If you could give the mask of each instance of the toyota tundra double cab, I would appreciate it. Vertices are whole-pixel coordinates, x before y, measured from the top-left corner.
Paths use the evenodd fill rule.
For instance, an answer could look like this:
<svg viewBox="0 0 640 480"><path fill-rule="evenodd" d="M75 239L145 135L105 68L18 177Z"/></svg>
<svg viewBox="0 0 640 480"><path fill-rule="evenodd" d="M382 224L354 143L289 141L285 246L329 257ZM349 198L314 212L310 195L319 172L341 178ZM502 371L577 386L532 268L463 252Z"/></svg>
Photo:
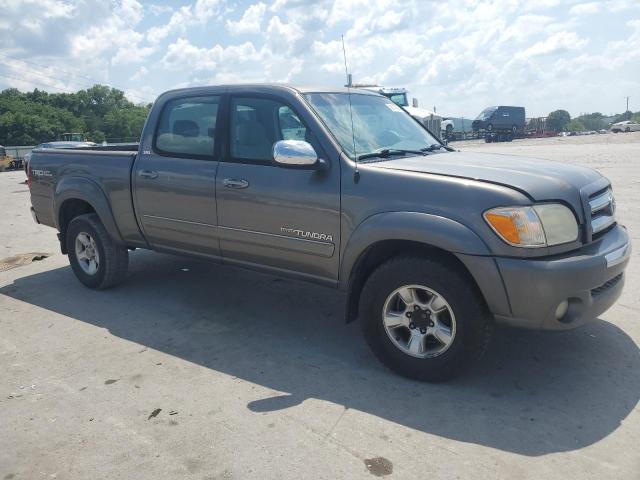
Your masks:
<svg viewBox="0 0 640 480"><path fill-rule="evenodd" d="M594 170L535 159L455 151L444 145L401 108L384 96L363 90L262 85L235 85L174 90L159 96L149 115L137 150L34 150L28 170L34 220L57 229L61 247L79 281L91 289L105 289L126 280L130 249L140 248L172 253L294 277L346 291L346 320L360 319L365 338L379 359L396 372L414 378L435 382L453 377L486 350L495 322L534 329L561 330L582 326L612 306L620 294L631 249L628 232L616 222L614 198L609 180Z"/></svg>

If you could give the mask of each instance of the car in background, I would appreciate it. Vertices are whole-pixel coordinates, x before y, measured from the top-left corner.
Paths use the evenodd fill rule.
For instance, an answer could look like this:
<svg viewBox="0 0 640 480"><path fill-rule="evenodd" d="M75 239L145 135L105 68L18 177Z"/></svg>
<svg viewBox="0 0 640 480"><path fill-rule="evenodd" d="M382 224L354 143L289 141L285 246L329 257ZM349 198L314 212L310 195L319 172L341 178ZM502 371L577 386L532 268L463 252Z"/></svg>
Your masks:
<svg viewBox="0 0 640 480"><path fill-rule="evenodd" d="M453 120L449 118L443 118L441 122L441 130L442 134L446 139L450 139L453 134L453 131L455 127L454 124Z"/></svg>
<svg viewBox="0 0 640 480"><path fill-rule="evenodd" d="M494 106L484 109L472 123L472 128L474 132L482 131L491 132L509 132L514 136L524 131L525 123L525 108L516 106Z"/></svg>
<svg viewBox="0 0 640 480"><path fill-rule="evenodd" d="M53 149L76 149L81 148L94 147L98 145L94 142L82 141L54 141L50 142L42 143L37 145L29 152L24 156L24 162L23 162L25 174L28 176L28 164L32 155L33 150L38 149L52 148Z"/></svg>
<svg viewBox="0 0 640 480"><path fill-rule="evenodd" d="M625 132L629 132L640 131L640 123L629 121L631 120L627 120L612 124L611 129L613 133Z"/></svg>

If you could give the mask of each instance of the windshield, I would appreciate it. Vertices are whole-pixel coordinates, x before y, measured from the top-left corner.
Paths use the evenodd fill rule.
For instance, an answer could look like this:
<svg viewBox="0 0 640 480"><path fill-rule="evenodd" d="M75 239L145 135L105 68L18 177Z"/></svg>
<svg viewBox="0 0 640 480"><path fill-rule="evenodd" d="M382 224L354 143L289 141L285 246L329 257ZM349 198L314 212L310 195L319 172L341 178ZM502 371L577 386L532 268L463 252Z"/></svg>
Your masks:
<svg viewBox="0 0 640 480"><path fill-rule="evenodd" d="M335 137L347 155L352 158L365 154L385 150L419 150L427 148L440 142L422 127L406 112L386 97L374 95L351 94L351 102L353 114L353 137L352 134L349 95L345 93L314 93L305 95L307 99Z"/></svg>
<svg viewBox="0 0 640 480"><path fill-rule="evenodd" d="M386 94L384 95L396 104L403 107L409 106L407 99L406 93L399 93L395 94Z"/></svg>
<svg viewBox="0 0 640 480"><path fill-rule="evenodd" d="M498 107L490 107L484 110L478 115L477 120L485 120L489 118L495 111Z"/></svg>

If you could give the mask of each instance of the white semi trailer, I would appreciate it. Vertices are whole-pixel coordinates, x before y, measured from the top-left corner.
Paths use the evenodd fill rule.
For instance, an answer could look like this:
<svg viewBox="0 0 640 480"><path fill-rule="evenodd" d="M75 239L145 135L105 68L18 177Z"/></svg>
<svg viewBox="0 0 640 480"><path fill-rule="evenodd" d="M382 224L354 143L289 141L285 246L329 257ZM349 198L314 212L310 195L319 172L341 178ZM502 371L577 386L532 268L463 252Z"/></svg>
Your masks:
<svg viewBox="0 0 640 480"><path fill-rule="evenodd" d="M408 100L408 90L404 88L392 87L385 87L374 85L353 85L357 88L360 88L375 92L385 96L392 100L393 102L402 107L415 118L427 127L433 133L443 138L450 138L454 127L453 121L449 119L444 119L435 112L418 106L418 101L414 98L410 104Z"/></svg>

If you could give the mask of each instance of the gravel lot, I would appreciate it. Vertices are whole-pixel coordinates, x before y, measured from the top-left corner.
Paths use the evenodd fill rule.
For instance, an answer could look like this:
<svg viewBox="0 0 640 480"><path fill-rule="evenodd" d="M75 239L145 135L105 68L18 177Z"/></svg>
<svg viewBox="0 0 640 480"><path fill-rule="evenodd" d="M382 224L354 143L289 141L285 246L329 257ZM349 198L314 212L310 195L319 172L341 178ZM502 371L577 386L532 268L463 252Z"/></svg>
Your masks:
<svg viewBox="0 0 640 480"><path fill-rule="evenodd" d="M344 325L342 298L330 290L265 275L137 250L131 257L131 277L122 287L98 293L81 287L59 250L54 230L33 224L28 211L29 197L22 172L0 173L0 258L35 252L51 254L45 259L0 272L0 479L64 478L209 479L329 479L386 477L417 479L640 479L640 353L640 266L637 247L628 273L626 290L617 305L589 326L573 332L554 334L500 329L486 357L473 372L449 384L431 385L405 380L385 370L370 354L356 324ZM639 133L517 141L508 144L456 143L458 149L534 156L595 167L613 180L620 218L640 246L640 137Z"/></svg>

